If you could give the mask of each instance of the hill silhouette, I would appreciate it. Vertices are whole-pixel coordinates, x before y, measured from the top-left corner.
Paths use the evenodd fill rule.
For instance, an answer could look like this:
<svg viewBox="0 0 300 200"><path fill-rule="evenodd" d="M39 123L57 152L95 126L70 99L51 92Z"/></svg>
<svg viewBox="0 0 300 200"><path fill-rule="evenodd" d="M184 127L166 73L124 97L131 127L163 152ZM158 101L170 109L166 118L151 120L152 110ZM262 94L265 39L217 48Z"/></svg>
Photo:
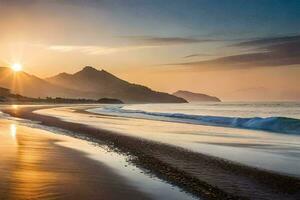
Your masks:
<svg viewBox="0 0 300 200"><path fill-rule="evenodd" d="M92 67L88 66L79 71L73 74L61 73L56 76L45 79L51 83L59 86L66 87L72 90L77 90L86 92L90 94L89 98L115 98L123 100L123 101L132 103L139 102L163 102L161 103L173 102L177 103L186 102L184 99L176 97L172 95L165 93L154 91L149 88L144 86L131 83L123 80L104 70L98 70Z"/></svg>
<svg viewBox="0 0 300 200"><path fill-rule="evenodd" d="M198 102L205 101L220 102L221 100L219 98L200 93L196 93L188 91L178 90L180 91L178 91L172 94L178 97L184 98L185 99L190 102Z"/></svg>
<svg viewBox="0 0 300 200"><path fill-rule="evenodd" d="M147 87L141 85L133 84L123 80L104 70L98 70L90 66L82 68L82 70L73 74L61 73L56 76L45 79L42 79L36 76L23 72L13 73L10 68L0 67L0 86L10 89L12 93L16 93L22 95L35 98L57 97L68 98L81 98L94 99L107 98L120 99L127 103L143 103L141 102L150 103L178 103L187 102L183 99L166 93L154 91Z"/></svg>

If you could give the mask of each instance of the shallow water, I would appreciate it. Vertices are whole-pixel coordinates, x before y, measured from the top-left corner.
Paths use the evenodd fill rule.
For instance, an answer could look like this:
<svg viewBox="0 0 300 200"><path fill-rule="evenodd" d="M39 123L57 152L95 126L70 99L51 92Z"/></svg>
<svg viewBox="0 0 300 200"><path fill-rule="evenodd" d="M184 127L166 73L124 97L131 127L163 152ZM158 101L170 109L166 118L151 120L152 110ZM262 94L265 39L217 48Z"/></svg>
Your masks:
<svg viewBox="0 0 300 200"><path fill-rule="evenodd" d="M59 108L42 110L36 111L37 113L59 117L64 120L74 122L78 122L103 129L111 130L120 133L132 136L169 144L185 148L196 152L208 154L252 166L300 177L300 145L300 137L296 135L275 133L263 131L252 130L233 128L229 127L211 126L187 123L162 121L155 119L142 119L123 116L107 116L74 112L79 107Z"/></svg>
<svg viewBox="0 0 300 200"><path fill-rule="evenodd" d="M55 199L59 198L64 199L72 196L68 196L68 192L73 195L79 192L78 198L94 197L91 195L99 195L92 188L102 191L103 193L111 191L112 199L116 199L117 195L132 195L144 195L150 199L193 199L193 197L183 192L179 189L145 173L138 168L127 162L127 157L108 150L107 147L68 136L58 130L36 124L26 120L2 119L6 116L2 116L0 120L0 150L1 154L0 161L0 175L1 179L0 188L0 197L7 199L21 199L29 196L32 198ZM99 168L91 162L100 163ZM92 173L97 171L101 173L92 175Z"/></svg>
<svg viewBox="0 0 300 200"><path fill-rule="evenodd" d="M105 105L99 108L89 109L89 112L114 116L121 116L125 117L146 119L194 124L239 128L255 130L261 130L279 133L294 134L300 135L300 104L296 103L217 103L205 103L201 104L148 104L126 105Z"/></svg>
<svg viewBox="0 0 300 200"><path fill-rule="evenodd" d="M122 108L130 110L141 110L149 112L177 113L197 115L213 116L234 117L271 117L278 116L292 118L300 119L300 103L294 102L248 102L225 102L207 103L202 103L175 104L136 104L126 105Z"/></svg>

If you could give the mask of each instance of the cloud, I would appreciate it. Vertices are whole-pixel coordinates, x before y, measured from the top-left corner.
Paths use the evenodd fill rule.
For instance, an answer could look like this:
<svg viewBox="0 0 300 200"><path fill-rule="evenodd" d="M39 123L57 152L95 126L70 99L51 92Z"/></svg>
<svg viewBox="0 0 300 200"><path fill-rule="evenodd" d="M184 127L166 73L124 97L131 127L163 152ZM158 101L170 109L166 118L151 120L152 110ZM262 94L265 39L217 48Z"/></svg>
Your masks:
<svg viewBox="0 0 300 200"><path fill-rule="evenodd" d="M47 49L55 51L64 52L78 51L79 52L91 55L105 55L119 52L130 51L139 49L148 48L147 46L134 46L116 47L112 47L98 46L94 46L68 45L51 45L46 47Z"/></svg>
<svg viewBox="0 0 300 200"><path fill-rule="evenodd" d="M175 45L190 44L197 43L210 42L214 42L219 41L214 39L210 39L204 38L204 39L185 37L163 37L145 36L125 36L127 37L122 37L127 39L131 42L135 44L146 46L164 46Z"/></svg>
<svg viewBox="0 0 300 200"><path fill-rule="evenodd" d="M121 46L109 46L87 45L41 45L50 50L62 52L78 51L86 54L95 55L103 55L110 54L118 52L130 51L134 50L150 48L157 48L157 47L173 45L188 44L204 42L211 42L217 40L209 39L197 39L193 38L171 37L159 37L139 36L125 36L120 38L127 41L121 41L120 40L121 44L125 42L125 45ZM130 42L127 45L126 42Z"/></svg>
<svg viewBox="0 0 300 200"><path fill-rule="evenodd" d="M287 36L277 37L263 38L246 41L245 41L235 44L235 46L245 47L254 46L259 46L270 45L286 43L292 42L299 42L300 40L300 35L295 35L293 36Z"/></svg>
<svg viewBox="0 0 300 200"><path fill-rule="evenodd" d="M191 66L200 68L223 69L232 69L234 68L245 69L261 67L277 67L282 66L295 65L300 64L300 36L285 36L287 37L267 38L259 39L241 42L234 45L237 47L243 48L245 47L249 48L249 47L253 48L256 52L251 53L232 55L203 61L189 62L170 64L168 65L176 65Z"/></svg>
<svg viewBox="0 0 300 200"><path fill-rule="evenodd" d="M184 56L183 58L191 58L198 57L202 57L213 56L211 54L199 53L197 54L192 54Z"/></svg>

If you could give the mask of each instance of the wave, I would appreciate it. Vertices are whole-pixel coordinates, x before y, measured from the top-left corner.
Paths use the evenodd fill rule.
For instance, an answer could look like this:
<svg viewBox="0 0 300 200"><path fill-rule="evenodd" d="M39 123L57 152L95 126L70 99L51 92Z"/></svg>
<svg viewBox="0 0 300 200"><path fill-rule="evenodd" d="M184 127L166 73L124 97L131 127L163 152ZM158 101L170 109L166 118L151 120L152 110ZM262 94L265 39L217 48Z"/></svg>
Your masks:
<svg viewBox="0 0 300 200"><path fill-rule="evenodd" d="M120 116L149 119L164 120L178 122L197 124L215 126L219 126L236 128L240 128L256 130L260 130L280 133L295 134L300 134L300 120L292 118L284 117L265 117L267 118L257 117L246 118L238 117L233 117L213 116L195 115L179 113L170 113L152 112L148 112L140 110L131 110L123 109L117 106L118 107L104 107L100 110L96 109L87 110L95 113L106 114L110 114Z"/></svg>

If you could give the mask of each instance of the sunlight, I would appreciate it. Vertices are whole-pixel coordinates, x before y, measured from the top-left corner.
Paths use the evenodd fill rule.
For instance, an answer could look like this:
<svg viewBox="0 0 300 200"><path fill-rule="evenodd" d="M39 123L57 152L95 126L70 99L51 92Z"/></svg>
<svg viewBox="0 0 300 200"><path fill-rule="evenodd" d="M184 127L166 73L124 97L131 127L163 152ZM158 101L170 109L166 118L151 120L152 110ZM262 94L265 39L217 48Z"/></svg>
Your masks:
<svg viewBox="0 0 300 200"><path fill-rule="evenodd" d="M11 68L14 72L18 72L22 70L23 67L22 66L20 63L14 63L11 67Z"/></svg>
<svg viewBox="0 0 300 200"><path fill-rule="evenodd" d="M13 110L14 109L18 109L18 105L12 105Z"/></svg>
<svg viewBox="0 0 300 200"><path fill-rule="evenodd" d="M11 136L15 142L16 139L17 129L17 128L15 124L11 124L10 127L10 132Z"/></svg>

